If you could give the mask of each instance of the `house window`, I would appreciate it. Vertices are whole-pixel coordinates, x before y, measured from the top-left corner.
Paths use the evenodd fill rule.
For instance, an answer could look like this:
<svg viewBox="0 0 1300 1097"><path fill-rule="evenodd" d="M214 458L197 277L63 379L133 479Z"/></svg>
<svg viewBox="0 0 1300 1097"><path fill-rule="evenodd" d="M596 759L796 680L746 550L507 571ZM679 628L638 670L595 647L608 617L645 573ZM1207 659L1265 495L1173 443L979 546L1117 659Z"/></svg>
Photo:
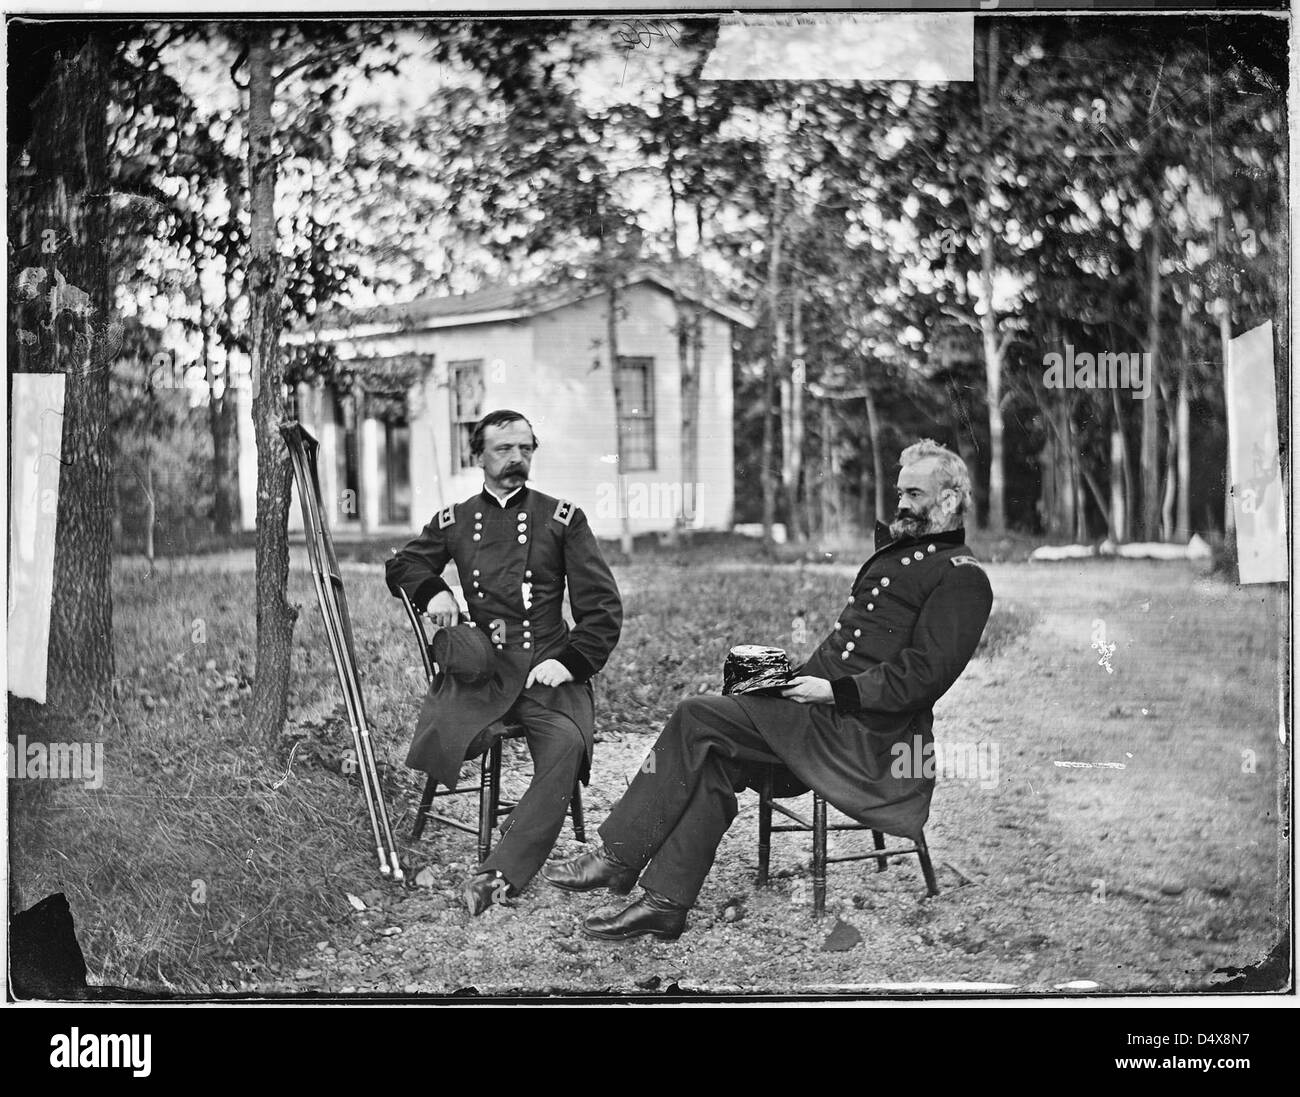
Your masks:
<svg viewBox="0 0 1300 1097"><path fill-rule="evenodd" d="M474 468L470 442L473 429L481 417L484 392L483 360L449 362L450 402L452 453L451 468L454 473Z"/></svg>
<svg viewBox="0 0 1300 1097"><path fill-rule="evenodd" d="M654 361L652 357L619 357L619 401L618 416L619 468L621 472L647 471L655 469L654 420Z"/></svg>

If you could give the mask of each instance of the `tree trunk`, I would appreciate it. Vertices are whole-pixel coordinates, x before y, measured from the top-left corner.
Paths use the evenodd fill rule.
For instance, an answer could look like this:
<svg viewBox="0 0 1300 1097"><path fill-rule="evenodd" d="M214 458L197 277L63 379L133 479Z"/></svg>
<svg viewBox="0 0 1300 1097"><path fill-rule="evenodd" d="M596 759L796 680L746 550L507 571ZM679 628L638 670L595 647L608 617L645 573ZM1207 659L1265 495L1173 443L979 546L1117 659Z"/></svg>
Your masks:
<svg viewBox="0 0 1300 1097"><path fill-rule="evenodd" d="M679 469L681 484L681 506L668 533L668 543L676 546L681 531L688 523L686 512L688 501L693 498L694 476L688 475L694 431L697 387L691 370L690 351L690 322L685 299L680 289L681 259L678 235L678 199L671 160L665 162L664 175L670 201L670 229L669 238L673 277L672 296L674 311L674 332L678 355L680 414Z"/></svg>
<svg viewBox="0 0 1300 1097"><path fill-rule="evenodd" d="M764 544L770 548L774 544L773 530L776 512L776 472L774 468L775 442L774 412L777 398L777 375L786 356L784 322L780 306L779 280L783 234L781 185L778 181L775 188L769 245L769 258L767 276L768 317L772 327L770 351L766 364L762 410L763 427L760 469L763 508L762 517Z"/></svg>
<svg viewBox="0 0 1300 1097"><path fill-rule="evenodd" d="M239 403L233 373L228 361L224 374L225 391L221 401L221 421L220 428L224 439L227 458L226 481L224 488L230 515L232 533L241 520L242 513L238 485L239 444L238 433L238 419Z"/></svg>
<svg viewBox="0 0 1300 1097"><path fill-rule="evenodd" d="M870 445L874 486L874 521L886 521L887 510L884 460L881 441L881 429L873 390L867 382L867 366L863 365L863 380L866 391L865 398L866 414L870 439ZM872 531L868 526L867 533Z"/></svg>
<svg viewBox="0 0 1300 1097"><path fill-rule="evenodd" d="M1161 507L1161 528L1162 540L1167 542L1173 540L1175 536L1174 517L1178 458L1178 434L1171 424L1167 431L1165 469ZM1172 420L1176 413L1169 410L1173 398L1168 392L1166 387L1162 386L1161 393L1166 409L1166 418Z"/></svg>
<svg viewBox="0 0 1300 1097"><path fill-rule="evenodd" d="M1160 272L1161 247L1159 221L1154 221L1150 232L1148 252L1148 314L1147 345L1150 354L1148 383L1151 395L1142 404L1140 454L1142 481L1142 537L1154 541L1160 534L1159 524L1161 503L1160 488L1159 430L1160 311L1162 288Z"/></svg>
<svg viewBox="0 0 1300 1097"><path fill-rule="evenodd" d="M109 380L115 352L108 249L107 125L109 46L99 34L91 33L73 56L56 55L48 82L32 106L32 134L25 149L30 161L20 176L11 172L10 206L21 234L10 240L11 264L45 268L42 290L50 302L57 275L67 283L50 313L26 328L40 328L38 341L12 361L39 372L66 372L61 459L66 467L60 479L48 656L48 709L85 716L96 700L110 697L114 665L112 638L112 475L105 426L109 421ZM78 292L85 294L84 308L72 308Z"/></svg>
<svg viewBox="0 0 1300 1097"><path fill-rule="evenodd" d="M1192 534L1190 514L1191 474L1190 449L1190 365L1187 354L1183 354L1183 367L1179 375L1176 415L1177 455L1177 510L1175 533L1178 540L1185 543L1190 540ZM1188 318L1186 310L1183 317Z"/></svg>
<svg viewBox="0 0 1300 1097"><path fill-rule="evenodd" d="M145 538L145 554L149 564L149 574L153 575L155 568L155 542L156 504L151 447L147 446L145 452L145 470L144 485L146 505Z"/></svg>
<svg viewBox="0 0 1300 1097"><path fill-rule="evenodd" d="M237 524L242 530L251 516L244 514L238 476L240 443L238 426L239 408L238 383L232 356L238 345L238 338L233 319L244 296L247 256L246 249L228 246L223 255L224 311L225 327L218 329L223 343L225 361L219 427L226 456L225 479L222 486L232 530ZM229 160L225 175L225 185L230 204L228 223L233 231L247 207L249 196L241 174L241 165Z"/></svg>
<svg viewBox="0 0 1300 1097"><path fill-rule="evenodd" d="M991 23L988 36L984 97L984 127L986 147L983 153L980 240L980 291L985 306L980 321L985 364L990 453L988 508L988 530L998 535L1005 531L1003 437L1004 429L1001 399L1002 351L998 340L993 294L994 287L995 243L992 225L994 186L994 168L987 144L991 142L991 112L998 109L998 28Z"/></svg>
<svg viewBox="0 0 1300 1097"><path fill-rule="evenodd" d="M607 284L607 299L606 330L610 372L615 410L616 452L619 456L618 473L618 493L620 513L620 547L623 554L630 557L634 550L634 542L626 500L627 481L622 462L621 410L622 406L621 385L619 367L618 327L619 291L616 279L610 274Z"/></svg>
<svg viewBox="0 0 1300 1097"><path fill-rule="evenodd" d="M1005 530L1003 450L1003 418L1001 404L1001 358L992 311L993 273L992 253L993 243L991 227L986 226L982 231L983 251L981 278L986 304L986 308L981 318L982 339L984 348L990 449L988 512L988 530L999 535Z"/></svg>
<svg viewBox="0 0 1300 1097"><path fill-rule="evenodd" d="M1109 537L1117 544L1123 544L1127 539L1127 528L1126 524L1127 508L1123 477L1124 455L1124 441L1122 432L1117 424L1112 424L1110 440L1110 512Z"/></svg>
<svg viewBox="0 0 1300 1097"><path fill-rule="evenodd" d="M1079 456L1072 416L1067 414L1065 421L1067 433L1066 437L1070 474L1071 509L1073 520L1073 539L1075 543L1084 543L1087 539L1086 514L1086 503L1079 466Z"/></svg>
<svg viewBox="0 0 1300 1097"><path fill-rule="evenodd" d="M203 288L203 268L196 263L196 280L200 314L199 321L203 367L208 391L208 421L213 450L213 533L220 538L230 537L231 529L231 514L230 497L227 490L229 461L224 411L226 389L221 397L217 396L217 379L211 351L211 331L213 321L205 302Z"/></svg>
<svg viewBox="0 0 1300 1097"><path fill-rule="evenodd" d="M1137 493L1128 438L1123 418L1122 406L1117 389L1111 389L1111 396L1115 427L1120 447L1121 467L1124 489L1124 510L1116 521L1124 535L1124 540L1130 540L1135 523L1134 507Z"/></svg>
<svg viewBox="0 0 1300 1097"><path fill-rule="evenodd" d="M1057 537L1058 529L1059 493L1058 489L1059 469L1058 450L1054 430L1048 430L1044 436L1044 442L1037 455L1040 482L1039 511L1044 534L1049 538ZM1040 406L1040 413L1044 421L1054 426L1052 419L1054 412L1053 408Z"/></svg>
<svg viewBox="0 0 1300 1097"><path fill-rule="evenodd" d="M1223 366L1222 371L1224 382L1226 407L1229 370L1229 348L1232 336L1231 331L1230 308L1225 298L1219 302L1218 322ZM1225 459L1224 529L1225 537L1231 535L1235 530L1235 516L1232 497L1231 460L1231 448L1229 444L1228 455Z"/></svg>
<svg viewBox="0 0 1300 1097"><path fill-rule="evenodd" d="M806 382L806 365L803 360L802 311L798 285L793 290L792 317L793 352L795 357L788 382L782 381L782 391L789 394L788 416L783 416L782 446L783 450L783 479L787 509L787 523L793 539L803 541L806 535L799 505L803 477L804 415L804 393Z"/></svg>
<svg viewBox="0 0 1300 1097"><path fill-rule="evenodd" d="M704 319L703 301L705 293L705 272L703 263L704 221L702 206L698 201L695 207L697 238L693 267L695 282L695 298L691 306L691 329L692 383L689 393L689 412L691 419L691 428L685 441L687 447L683 475L691 486L696 508L700 498L695 486L699 480L699 415L700 387L703 367Z"/></svg>
<svg viewBox="0 0 1300 1097"><path fill-rule="evenodd" d="M284 366L278 347L282 320L282 274L278 257L274 206L276 181L272 113L274 94L268 26L254 23L249 30L248 149L250 194L250 260L248 265L249 327L253 392L252 406L257 449L256 566L256 664L249 730L252 740L268 747L281 735L287 712L293 629L298 611L287 603L288 557L287 521L290 502L290 464L278 427L284 413Z"/></svg>
<svg viewBox="0 0 1300 1097"><path fill-rule="evenodd" d="M1066 434L1062 444L1064 464L1064 487L1065 505L1062 511L1066 521L1066 535L1071 542L1077 541L1077 478L1074 458L1071 451L1072 429L1068 415L1063 421Z"/></svg>
<svg viewBox="0 0 1300 1097"><path fill-rule="evenodd" d="M821 404L821 445L822 455L821 486L821 505L820 537L824 541L836 533L834 494L836 490L836 480L833 451L831 400L823 400Z"/></svg>
<svg viewBox="0 0 1300 1097"><path fill-rule="evenodd" d="M1040 512L1045 534L1050 538L1067 538L1071 535L1067 457L1063 441L1063 428L1060 421L1065 398L1054 398L1051 390L1046 390L1039 401L1040 416L1049 429L1045 433L1044 444L1038 455L1040 482ZM1058 325L1050 324L1047 331L1048 345L1059 346L1062 341Z"/></svg>
<svg viewBox="0 0 1300 1097"><path fill-rule="evenodd" d="M1217 316L1221 351L1225 410L1228 405L1229 370L1229 348L1231 340L1231 309L1227 293L1228 279L1222 274L1227 246L1222 214L1216 221L1217 253L1220 259L1220 275L1222 295L1216 299L1214 308ZM1225 456L1224 477L1225 488L1223 525L1225 538L1230 537L1235 530L1235 518L1232 496L1231 457L1230 443Z"/></svg>

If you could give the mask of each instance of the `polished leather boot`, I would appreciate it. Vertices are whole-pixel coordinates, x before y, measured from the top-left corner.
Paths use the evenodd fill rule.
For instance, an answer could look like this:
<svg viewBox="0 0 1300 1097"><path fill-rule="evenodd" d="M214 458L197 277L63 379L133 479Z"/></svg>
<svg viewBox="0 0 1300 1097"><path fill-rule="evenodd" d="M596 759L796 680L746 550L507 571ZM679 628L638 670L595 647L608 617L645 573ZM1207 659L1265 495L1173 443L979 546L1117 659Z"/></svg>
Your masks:
<svg viewBox="0 0 1300 1097"><path fill-rule="evenodd" d="M684 931L689 908L645 890L642 898L617 914L610 916L595 915L585 920L582 927L584 935L601 940L624 940L644 935L649 935L666 940L676 940Z"/></svg>
<svg viewBox="0 0 1300 1097"><path fill-rule="evenodd" d="M503 875L496 871L477 874L464 885L462 894L467 910L471 917L479 915L490 906L517 894Z"/></svg>
<svg viewBox="0 0 1300 1097"><path fill-rule="evenodd" d="M562 863L547 865L541 872L542 877L553 886L568 891L583 892L605 887L615 894L628 895L637 881L639 872L617 860L602 844L596 851L589 851Z"/></svg>

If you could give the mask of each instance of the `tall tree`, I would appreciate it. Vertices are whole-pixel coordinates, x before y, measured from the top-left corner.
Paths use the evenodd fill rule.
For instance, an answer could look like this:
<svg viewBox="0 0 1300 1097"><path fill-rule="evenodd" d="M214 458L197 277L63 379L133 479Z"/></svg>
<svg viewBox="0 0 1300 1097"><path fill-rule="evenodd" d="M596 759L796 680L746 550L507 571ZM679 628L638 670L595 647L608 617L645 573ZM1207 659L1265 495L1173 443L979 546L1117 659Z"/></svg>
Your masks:
<svg viewBox="0 0 1300 1097"><path fill-rule="evenodd" d="M112 482L105 426L109 420L109 373L123 330L113 316L108 240L111 225L108 192L107 125L112 44L102 31L82 24L53 28L13 22L10 26L9 54L34 55L48 65L45 81L10 137L20 156L10 173L11 286L20 283L40 291L11 295L10 360L18 370L66 374L61 460L65 468L60 480L49 648L48 698L51 709L79 713L110 693L113 674L111 571Z"/></svg>
<svg viewBox="0 0 1300 1097"><path fill-rule="evenodd" d="M277 428L284 417L284 364L279 345L282 322L283 273L277 248L275 201L277 171L273 116L275 82L270 28L265 23L250 24L248 42L248 168L251 224L248 281L254 429L258 455L256 570L256 665L250 733L254 740L268 745L278 737L286 719L293 629L298 611L287 602L288 551L287 526L291 481L288 455Z"/></svg>

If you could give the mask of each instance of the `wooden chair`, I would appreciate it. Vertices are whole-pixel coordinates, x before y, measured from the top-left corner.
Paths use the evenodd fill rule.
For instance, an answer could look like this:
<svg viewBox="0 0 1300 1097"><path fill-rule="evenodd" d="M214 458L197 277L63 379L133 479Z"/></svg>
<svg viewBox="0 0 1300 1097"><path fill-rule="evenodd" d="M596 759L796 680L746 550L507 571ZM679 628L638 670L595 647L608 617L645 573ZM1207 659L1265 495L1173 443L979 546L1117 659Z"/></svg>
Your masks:
<svg viewBox="0 0 1300 1097"><path fill-rule="evenodd" d="M427 822L431 818L454 828L477 836L479 863L485 862L491 851L492 835L498 821L513 810L518 802L501 798L502 747L505 740L526 737L526 728L516 722L497 722L490 746L479 756L480 773L478 782L439 790L432 776L427 780L416 815L411 835L413 841L419 840ZM477 792L479 800L477 825L473 826L433 810L435 798ZM425 619L415 608L403 590L401 598L416 637L428 683L432 686L437 674L430 647L431 637L426 630ZM575 785L569 808L575 839L580 842L586 841L580 780Z"/></svg>
<svg viewBox="0 0 1300 1097"><path fill-rule="evenodd" d="M877 860L877 872L885 872L889 857L917 855L929 896L937 895L939 890L923 833L917 842L886 849L885 835L863 823L828 824L826 801L814 792L812 820L806 819L774 799L773 790L776 766L766 765L761 779L759 808L758 885L763 886L767 884L772 834L784 832L811 832L813 836L813 881L814 917L823 914L825 908L827 864L872 859ZM831 831L860 831L871 830L875 849L870 852L831 857L827 856L827 834ZM793 825L773 825L772 816L774 811L793 821Z"/></svg>

